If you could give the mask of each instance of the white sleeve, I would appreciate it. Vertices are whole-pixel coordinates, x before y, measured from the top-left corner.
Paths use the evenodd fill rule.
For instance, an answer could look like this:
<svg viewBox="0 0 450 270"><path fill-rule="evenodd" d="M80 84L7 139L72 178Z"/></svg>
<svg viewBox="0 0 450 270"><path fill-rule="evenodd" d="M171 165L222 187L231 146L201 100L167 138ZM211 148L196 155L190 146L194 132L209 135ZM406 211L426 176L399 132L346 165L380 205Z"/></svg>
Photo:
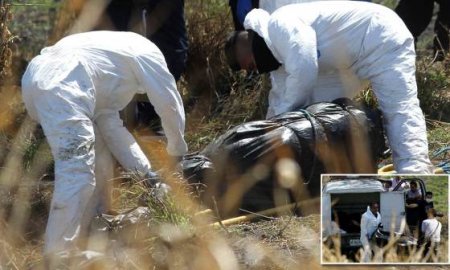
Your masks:
<svg viewBox="0 0 450 270"><path fill-rule="evenodd" d="M267 12L271 14L280 8L287 5L294 4L310 2L316 1L318 0L259 0L259 8L266 10Z"/></svg>
<svg viewBox="0 0 450 270"><path fill-rule="evenodd" d="M181 156L187 153L187 145L184 139L185 121L185 113L181 97L177 89L175 81L173 77L168 70L165 62L162 55L141 55L136 57L136 63L135 74L139 83L145 90L151 103L154 107L157 114L160 116L162 125L168 141L167 150L170 155L177 156Z"/></svg>
<svg viewBox="0 0 450 270"><path fill-rule="evenodd" d="M95 135L97 136L101 135L109 149L115 158L125 169L133 171L136 170L142 173L146 173L151 169L150 164L145 154L144 154L132 135L123 125L123 121L120 119L119 112L115 111L106 111L99 114L95 119L95 123L99 129L100 133Z"/></svg>
<svg viewBox="0 0 450 270"><path fill-rule="evenodd" d="M426 226L427 228L426 221L423 221L421 225L421 232L425 234Z"/></svg>
<svg viewBox="0 0 450 270"><path fill-rule="evenodd" d="M364 217L364 213L361 218L360 228L361 230L361 237L363 237L367 238L367 220L365 216Z"/></svg>
<svg viewBox="0 0 450 270"><path fill-rule="evenodd" d="M279 16L275 16L269 21L268 28L268 33L274 54L282 63L287 75L283 97L283 101L274 109L274 113L277 114L293 110L295 108L308 105L311 101L312 97L312 91L316 82L318 74L318 64L316 34L315 31L310 27L297 18L287 16L283 17Z"/></svg>
<svg viewBox="0 0 450 270"><path fill-rule="evenodd" d="M268 100L268 108L267 112L266 119L268 119L276 115L275 111L279 104L283 101L284 91L286 87L286 82L287 74L284 69L280 68L270 73L271 85L271 89L269 93Z"/></svg>

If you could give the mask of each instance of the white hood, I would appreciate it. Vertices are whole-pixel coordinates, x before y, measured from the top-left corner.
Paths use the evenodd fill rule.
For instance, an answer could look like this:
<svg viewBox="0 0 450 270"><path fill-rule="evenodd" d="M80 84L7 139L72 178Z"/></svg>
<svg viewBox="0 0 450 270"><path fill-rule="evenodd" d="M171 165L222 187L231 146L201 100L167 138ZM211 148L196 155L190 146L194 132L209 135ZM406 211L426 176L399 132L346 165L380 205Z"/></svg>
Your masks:
<svg viewBox="0 0 450 270"><path fill-rule="evenodd" d="M244 28L246 29L250 29L254 31L264 38L265 42L272 51L271 44L271 40L269 39L268 30L268 23L270 18L270 14L266 11L262 9L254 9L248 13L245 19L244 24Z"/></svg>

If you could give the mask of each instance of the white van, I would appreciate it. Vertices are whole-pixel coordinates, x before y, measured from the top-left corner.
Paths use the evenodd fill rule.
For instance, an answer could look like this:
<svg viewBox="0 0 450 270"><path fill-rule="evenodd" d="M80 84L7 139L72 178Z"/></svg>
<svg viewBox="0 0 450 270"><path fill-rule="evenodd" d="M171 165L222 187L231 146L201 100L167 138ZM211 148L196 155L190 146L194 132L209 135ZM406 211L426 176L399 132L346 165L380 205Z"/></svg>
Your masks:
<svg viewBox="0 0 450 270"><path fill-rule="evenodd" d="M426 194L425 186L422 180L415 178L404 179L391 191L386 191L383 183L391 180L384 180L373 177L364 177L352 178L348 177L346 178L334 179L324 185L322 189L322 228L323 240L334 234L340 234L340 240L341 250L344 254L352 250L356 250L361 247L360 236L360 225L361 215L366 211L371 202L379 202L381 218L381 223L385 232L389 235L390 233L403 234L406 227L406 196L405 191L396 191L400 185L404 185L405 182L416 181L421 191L422 195Z"/></svg>

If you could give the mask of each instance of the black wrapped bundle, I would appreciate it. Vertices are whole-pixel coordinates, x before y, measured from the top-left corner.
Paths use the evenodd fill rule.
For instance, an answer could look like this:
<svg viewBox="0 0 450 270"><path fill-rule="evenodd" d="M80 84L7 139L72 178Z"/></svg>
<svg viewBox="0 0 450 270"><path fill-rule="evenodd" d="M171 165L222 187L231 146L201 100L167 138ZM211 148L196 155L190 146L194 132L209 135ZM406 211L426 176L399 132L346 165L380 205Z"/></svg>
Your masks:
<svg viewBox="0 0 450 270"><path fill-rule="evenodd" d="M208 178L200 165L196 170L203 175L199 178L190 172L190 178L205 183L208 187L204 198L214 196L218 198L225 214L230 213L240 208L252 211L275 207L274 194L278 189L288 191L290 200L299 197L314 197L320 194L320 174L325 173L376 173L376 163L386 149L380 114L375 111L362 111L345 100L334 103L317 103L309 106L305 109L281 114L267 120L255 121L241 124L231 129L207 146L197 158L207 162ZM290 167L280 166L286 160L292 161L297 165L296 183L286 188L279 180ZM184 164L192 170L192 156ZM210 159L214 165L214 171L211 166ZM289 202L284 198L281 203Z"/></svg>

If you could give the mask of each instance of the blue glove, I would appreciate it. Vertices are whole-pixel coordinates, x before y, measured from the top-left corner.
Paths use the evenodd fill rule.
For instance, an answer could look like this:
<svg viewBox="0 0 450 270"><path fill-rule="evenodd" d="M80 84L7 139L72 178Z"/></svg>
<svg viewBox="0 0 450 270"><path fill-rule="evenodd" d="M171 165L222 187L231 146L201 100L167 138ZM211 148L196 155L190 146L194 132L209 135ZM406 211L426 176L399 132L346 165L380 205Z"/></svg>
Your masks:
<svg viewBox="0 0 450 270"><path fill-rule="evenodd" d="M156 186L156 184L161 182L162 179L161 178L157 173L150 171L144 175L144 184L148 187L152 188Z"/></svg>

